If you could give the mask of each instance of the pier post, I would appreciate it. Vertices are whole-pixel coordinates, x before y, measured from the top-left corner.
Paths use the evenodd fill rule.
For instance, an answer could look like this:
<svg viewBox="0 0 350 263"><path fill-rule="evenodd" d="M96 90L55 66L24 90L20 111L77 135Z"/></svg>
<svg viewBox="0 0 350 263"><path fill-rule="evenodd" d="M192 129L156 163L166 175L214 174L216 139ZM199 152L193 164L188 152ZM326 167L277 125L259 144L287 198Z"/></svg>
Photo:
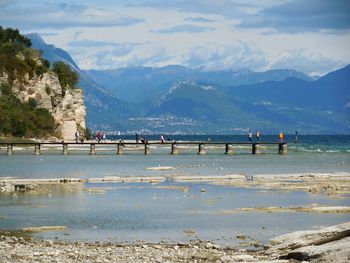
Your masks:
<svg viewBox="0 0 350 263"><path fill-rule="evenodd" d="M173 155L177 155L179 153L178 146L176 143L172 143L171 148L171 154Z"/></svg>
<svg viewBox="0 0 350 263"><path fill-rule="evenodd" d="M260 146L259 144L255 143L253 143L252 146L252 154L260 154L261 153Z"/></svg>
<svg viewBox="0 0 350 263"><path fill-rule="evenodd" d="M62 154L65 155L69 154L68 153L68 144L67 143L63 143L63 150Z"/></svg>
<svg viewBox="0 0 350 263"><path fill-rule="evenodd" d="M92 143L90 145L90 150L89 154L92 155L96 155L95 145L96 144Z"/></svg>
<svg viewBox="0 0 350 263"><path fill-rule="evenodd" d="M233 148L232 144L226 144L225 147L225 154L230 155L234 154L233 153Z"/></svg>
<svg viewBox="0 0 350 263"><path fill-rule="evenodd" d="M198 153L199 155L203 155L206 154L205 150L205 146L202 142L200 145L199 143L199 148Z"/></svg>
<svg viewBox="0 0 350 263"><path fill-rule="evenodd" d="M147 155L151 153L150 151L150 147L148 143L145 143L144 154Z"/></svg>
<svg viewBox="0 0 350 263"><path fill-rule="evenodd" d="M39 144L35 144L34 153L34 155L40 155L41 154L40 147L41 149L41 145Z"/></svg>
<svg viewBox="0 0 350 263"><path fill-rule="evenodd" d="M11 144L7 144L7 155L13 155L13 145Z"/></svg>
<svg viewBox="0 0 350 263"><path fill-rule="evenodd" d="M287 152L287 144L285 143L280 143L279 146L279 154L286 154Z"/></svg>
<svg viewBox="0 0 350 263"><path fill-rule="evenodd" d="M123 154L124 144L118 144L117 147L117 155L122 155Z"/></svg>

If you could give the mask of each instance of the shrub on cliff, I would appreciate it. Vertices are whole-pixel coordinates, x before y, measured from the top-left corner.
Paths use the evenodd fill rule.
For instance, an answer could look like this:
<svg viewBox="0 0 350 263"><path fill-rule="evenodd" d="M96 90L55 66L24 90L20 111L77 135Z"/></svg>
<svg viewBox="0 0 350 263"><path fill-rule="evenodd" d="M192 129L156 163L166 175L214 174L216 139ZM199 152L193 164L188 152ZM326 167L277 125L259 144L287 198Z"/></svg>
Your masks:
<svg viewBox="0 0 350 263"><path fill-rule="evenodd" d="M27 102L23 103L16 97L12 93L11 88L7 83L0 86L1 95L0 98L0 134L16 136L37 137L44 137L54 134L56 126L54 119L50 113L45 109L36 108L37 104L35 100L31 99Z"/></svg>
<svg viewBox="0 0 350 263"><path fill-rule="evenodd" d="M16 29L9 28L5 29L3 29L0 25L0 43L13 43L19 45L23 47L31 47L31 40L21 35L19 31Z"/></svg>
<svg viewBox="0 0 350 263"><path fill-rule="evenodd" d="M12 28L3 29L0 25L0 72L5 71L8 75L9 80L10 84L16 79L21 82L25 82L25 77L27 73L30 79L35 75L39 76L48 71L49 65L48 63L42 60L40 53L36 50L30 48L32 42L27 38L21 35L17 29L10 29Z"/></svg>
<svg viewBox="0 0 350 263"><path fill-rule="evenodd" d="M75 88L78 81L79 80L78 75L75 71L73 71L69 65L61 61L60 61L53 63L53 67L52 69L58 76L59 81L61 86L63 90L62 91L63 95L65 94L65 90L68 88Z"/></svg>

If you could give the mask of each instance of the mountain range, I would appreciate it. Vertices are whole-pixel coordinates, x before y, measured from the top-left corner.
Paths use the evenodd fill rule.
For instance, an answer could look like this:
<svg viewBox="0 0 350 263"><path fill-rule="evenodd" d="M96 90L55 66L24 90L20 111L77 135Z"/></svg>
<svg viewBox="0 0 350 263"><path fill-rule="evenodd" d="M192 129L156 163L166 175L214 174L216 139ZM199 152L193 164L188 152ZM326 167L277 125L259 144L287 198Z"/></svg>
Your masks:
<svg viewBox="0 0 350 263"><path fill-rule="evenodd" d="M87 110L87 125L94 130L101 129L119 131L129 133L137 132L144 133L194 133L237 134L244 133L249 129L258 129L264 133L275 133L282 130L289 134L297 130L301 133L326 134L348 134L350 130L350 65L315 80L300 72L286 69L255 72L247 70L231 71L205 71L174 65L159 68L143 67L135 67L112 70L80 70L78 66L67 52L52 45L47 45L38 34L31 34L26 36L31 39L33 47L42 50L43 56L51 62L62 60L70 65L81 76L79 85L84 91Z"/></svg>

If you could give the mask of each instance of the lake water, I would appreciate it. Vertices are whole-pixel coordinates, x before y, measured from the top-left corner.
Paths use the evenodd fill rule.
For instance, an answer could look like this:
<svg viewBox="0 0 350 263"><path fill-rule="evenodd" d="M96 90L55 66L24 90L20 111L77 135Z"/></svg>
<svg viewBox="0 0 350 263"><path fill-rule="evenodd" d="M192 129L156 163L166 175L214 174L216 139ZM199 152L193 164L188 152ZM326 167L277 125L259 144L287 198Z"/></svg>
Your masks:
<svg viewBox="0 0 350 263"><path fill-rule="evenodd" d="M196 183L182 183L166 181L156 185L145 183L91 183L49 186L42 188L37 192L8 194L0 193L0 229L20 229L24 227L47 225L62 225L68 228L63 231L42 232L35 235L40 237L76 240L130 241L134 242L140 240L155 242L162 240L178 242L197 238L227 245L236 245L238 241L236 236L242 233L264 242L277 235L292 231L345 222L350 220L349 214L293 213L239 213L224 215L222 211L244 207L267 206L307 206L311 204L343 206L350 206L349 196L345 195L339 199L333 199L321 194L313 194L297 191L288 192L266 191ZM125 176L194 175L221 175L242 173L247 175L270 174L350 172L350 136L300 136L298 143L294 144L294 136L287 137L288 155L277 155L277 146L264 148L262 155L252 155L250 146L235 148L236 155L226 156L223 148L207 148L207 154L202 156L197 155L197 146L182 148L179 155L171 156L169 147L153 147L151 155L143 156L142 151L126 150L124 155L116 156L114 150L98 144L96 156L91 156L74 148L70 149L71 154L66 156L58 155L59 151L42 149L44 154L39 156L25 155L15 150L16 156L7 156L5 150L0 151L0 177L39 178L92 178L108 176ZM246 136L210 136L211 141L227 142L232 141L246 141ZM173 136L172 140L206 140L208 136ZM177 170L165 171L149 171L144 168L155 166L173 166ZM263 141L275 141L274 137L264 136ZM88 192L91 187L100 191ZM156 140L157 136L146 139ZM133 137L123 137L123 139L133 139Z"/></svg>

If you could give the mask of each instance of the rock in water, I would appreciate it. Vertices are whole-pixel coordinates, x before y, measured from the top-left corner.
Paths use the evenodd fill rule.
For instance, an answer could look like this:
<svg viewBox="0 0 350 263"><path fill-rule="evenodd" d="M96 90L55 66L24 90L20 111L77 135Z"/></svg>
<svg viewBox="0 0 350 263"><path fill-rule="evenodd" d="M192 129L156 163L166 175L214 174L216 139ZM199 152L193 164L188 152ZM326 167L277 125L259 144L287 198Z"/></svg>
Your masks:
<svg viewBox="0 0 350 263"><path fill-rule="evenodd" d="M271 240L269 243L269 247L265 254L275 255L281 259L288 259L305 260L317 262L329 262L329 259L336 260L335 262L347 262L350 258L350 222L328 227L313 231L300 231L280 236Z"/></svg>

